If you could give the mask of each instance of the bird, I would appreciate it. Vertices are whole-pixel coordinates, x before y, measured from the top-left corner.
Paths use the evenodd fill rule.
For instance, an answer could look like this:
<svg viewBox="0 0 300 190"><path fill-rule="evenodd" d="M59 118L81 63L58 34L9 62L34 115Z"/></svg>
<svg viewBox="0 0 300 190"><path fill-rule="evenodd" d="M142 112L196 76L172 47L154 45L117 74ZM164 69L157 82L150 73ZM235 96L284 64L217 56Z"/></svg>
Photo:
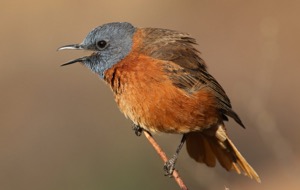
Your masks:
<svg viewBox="0 0 300 190"><path fill-rule="evenodd" d="M208 72L206 63L200 56L200 52L196 49L197 41L187 33L174 30L158 28L138 28L127 22L112 22L97 27L90 31L81 43L62 46L57 50L87 50L92 54L66 62L62 66L79 63L87 67L100 77L111 88L116 102L121 112L134 123L134 129L138 136L143 129L152 133L160 133L181 134L182 138L174 156L163 165L167 175L172 175L180 151L185 142L188 155L197 162L202 163L210 167L215 167L217 162L228 171L234 171L239 174L243 173L258 182L262 181L259 176L238 150L229 137L225 125L230 117L242 127L246 128L240 118L233 110L230 100L222 87L212 75Z"/></svg>

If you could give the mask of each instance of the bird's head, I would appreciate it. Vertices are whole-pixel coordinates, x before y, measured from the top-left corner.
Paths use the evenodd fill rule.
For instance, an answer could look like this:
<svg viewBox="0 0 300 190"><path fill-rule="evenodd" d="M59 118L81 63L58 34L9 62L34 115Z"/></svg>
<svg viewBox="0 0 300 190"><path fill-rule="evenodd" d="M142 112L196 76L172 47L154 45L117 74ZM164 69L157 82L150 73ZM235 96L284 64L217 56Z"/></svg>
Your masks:
<svg viewBox="0 0 300 190"><path fill-rule="evenodd" d="M59 48L58 50L74 49L77 50L87 50L92 51L91 55L75 59L68 62L62 65L63 66L79 62L86 66L96 73L102 78L104 77L104 72L115 64L120 61L130 53L133 44L132 39L135 32L136 28L129 23L123 22L117 22L105 24L94 29L86 36L82 43L78 44L67 45Z"/></svg>

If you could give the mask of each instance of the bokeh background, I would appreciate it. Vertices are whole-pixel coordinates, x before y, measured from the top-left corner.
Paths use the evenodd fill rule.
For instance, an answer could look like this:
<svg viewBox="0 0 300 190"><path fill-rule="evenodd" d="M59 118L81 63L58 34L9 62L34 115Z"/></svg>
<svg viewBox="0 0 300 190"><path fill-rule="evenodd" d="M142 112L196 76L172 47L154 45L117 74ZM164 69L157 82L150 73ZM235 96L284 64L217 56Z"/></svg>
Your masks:
<svg viewBox="0 0 300 190"><path fill-rule="evenodd" d="M177 167L188 187L192 189L299 189L300 182L299 155L300 132L299 123L300 91L299 86L300 2L295 0L285 1L268 0L254 1L229 0L149 1L128 0L108 1L93 0L89 1L71 0L62 0L40 1L34 0L20 1L1 0L0 7L0 144L0 189L7 190L55 190L144 189L179 189L174 180L164 177L162 168L163 164L144 136L136 137L131 129L131 122L125 119L116 106L109 88L95 75L79 64L66 67L59 67L62 63L87 53L76 51L56 52L57 48L63 45L80 42L91 29L104 23L116 21L128 21L139 27L157 27L168 28L190 33L199 43L198 48L209 67L209 71L218 79L231 99L234 108L239 114L248 129L244 130L232 121L227 124L230 135L239 149L260 175L262 180L261 184L235 173L228 173L218 166L214 169L196 163L188 157L186 151L182 151ZM160 134L155 136L163 148L169 156L173 154L181 136Z"/></svg>

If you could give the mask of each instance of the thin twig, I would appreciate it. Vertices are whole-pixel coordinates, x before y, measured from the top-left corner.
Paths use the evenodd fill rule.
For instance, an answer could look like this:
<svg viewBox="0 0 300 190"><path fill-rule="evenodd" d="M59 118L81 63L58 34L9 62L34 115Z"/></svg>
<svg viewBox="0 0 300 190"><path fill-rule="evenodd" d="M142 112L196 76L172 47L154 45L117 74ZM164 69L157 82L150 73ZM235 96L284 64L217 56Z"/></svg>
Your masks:
<svg viewBox="0 0 300 190"><path fill-rule="evenodd" d="M164 151L163 151L155 140L149 132L145 130L143 130L144 134L148 140L154 148L159 155L165 164L168 160L168 159ZM175 169L172 174L174 178L177 183L182 190L188 190L188 189L181 178L180 178L179 174Z"/></svg>

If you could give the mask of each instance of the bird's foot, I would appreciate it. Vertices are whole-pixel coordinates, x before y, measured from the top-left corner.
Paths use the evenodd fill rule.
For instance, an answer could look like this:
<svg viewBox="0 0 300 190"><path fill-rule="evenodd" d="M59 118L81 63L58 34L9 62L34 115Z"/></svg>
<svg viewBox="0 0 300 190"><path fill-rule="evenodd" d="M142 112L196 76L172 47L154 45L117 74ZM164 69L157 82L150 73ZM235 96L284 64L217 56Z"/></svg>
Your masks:
<svg viewBox="0 0 300 190"><path fill-rule="evenodd" d="M172 177L172 175L175 169L176 158L173 157L167 161L164 165L165 176Z"/></svg>
<svg viewBox="0 0 300 190"><path fill-rule="evenodd" d="M132 130L133 129L136 135L137 136L141 136L141 135L143 131L143 127L142 129L139 125L133 124Z"/></svg>

